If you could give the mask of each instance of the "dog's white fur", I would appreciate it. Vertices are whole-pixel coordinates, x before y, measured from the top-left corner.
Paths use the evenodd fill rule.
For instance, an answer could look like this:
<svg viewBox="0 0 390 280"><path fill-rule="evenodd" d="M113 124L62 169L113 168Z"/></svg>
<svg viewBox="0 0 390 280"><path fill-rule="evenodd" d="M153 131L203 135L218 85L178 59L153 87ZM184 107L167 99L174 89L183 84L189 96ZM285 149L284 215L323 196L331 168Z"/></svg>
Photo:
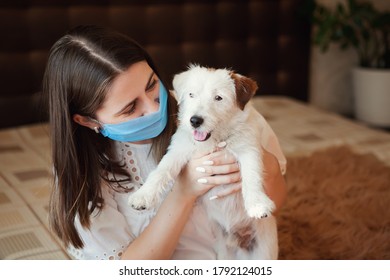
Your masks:
<svg viewBox="0 0 390 280"><path fill-rule="evenodd" d="M173 85L179 105L179 123L177 131L173 136L168 151L155 170L151 172L144 185L129 198L129 204L137 209L154 207L161 202L162 194L171 181L175 179L196 150L207 151L213 151L218 143L224 140L227 144L226 148L236 157L240 165L242 181L242 191L225 197L214 200L208 199L218 193L218 187L209 191L201 198L217 236L216 250L218 259L276 259L278 252L276 222L272 214L274 203L265 195L263 187L263 173L262 156L260 147L262 127L264 119L251 105L250 99L255 93L257 86L253 80L235 73L226 69L211 69L195 65L190 65L188 70L174 76ZM201 117L203 121L201 125L195 129L190 121L193 116ZM204 141L195 140L194 130L198 130L197 134L209 135L208 139Z"/></svg>

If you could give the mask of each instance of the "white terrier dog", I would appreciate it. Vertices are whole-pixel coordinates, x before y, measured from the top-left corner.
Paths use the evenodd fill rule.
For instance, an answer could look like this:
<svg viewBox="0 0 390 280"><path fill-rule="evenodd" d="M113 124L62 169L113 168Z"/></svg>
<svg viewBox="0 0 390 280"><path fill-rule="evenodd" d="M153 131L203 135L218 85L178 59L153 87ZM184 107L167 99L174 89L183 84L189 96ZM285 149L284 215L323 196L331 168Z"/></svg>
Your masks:
<svg viewBox="0 0 390 280"><path fill-rule="evenodd" d="M149 208L157 205L161 202L162 194L179 173L195 152L199 150L209 152L215 150L216 145L223 141L227 143L226 148L236 157L239 164L242 180L242 191L219 199L209 200L217 194L218 188L214 188L208 192L201 198L217 236L216 250L218 259L276 259L278 252L276 222L272 214L275 205L264 192L263 183L263 168L260 144L265 120L253 107L250 102L257 89L257 85L255 81L226 69L212 69L194 65L190 65L187 71L174 76L173 85L179 105L179 123L177 131L173 136L167 153L162 159L157 168L150 173L144 185L129 198L129 203L134 208L138 209Z"/></svg>

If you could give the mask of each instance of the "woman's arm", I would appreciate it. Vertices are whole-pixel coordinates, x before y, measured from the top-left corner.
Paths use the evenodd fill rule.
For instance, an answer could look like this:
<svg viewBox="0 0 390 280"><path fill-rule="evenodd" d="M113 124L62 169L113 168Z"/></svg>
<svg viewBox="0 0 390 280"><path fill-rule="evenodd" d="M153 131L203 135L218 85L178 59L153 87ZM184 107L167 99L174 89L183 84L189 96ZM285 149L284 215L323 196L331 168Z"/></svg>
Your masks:
<svg viewBox="0 0 390 280"><path fill-rule="evenodd" d="M77 217L75 222L77 229L84 243L84 247L80 249L70 247L70 252L75 258L90 259L167 259L171 257L179 239L180 234L190 215L196 196L184 195L179 191L182 189L177 183L168 194L166 198L157 212L156 216L151 219L149 224L142 233L137 236L136 235L143 226L143 224L148 223L150 218L150 213L141 213L139 218L137 213L130 212L133 218L139 220L129 224L128 219L131 218L122 213L116 197L116 192L104 184L102 187L102 193L104 200L104 205L100 212L97 208L91 215L91 226L88 228L82 227ZM119 197L124 196L120 193ZM126 196L122 199L126 200Z"/></svg>
<svg viewBox="0 0 390 280"><path fill-rule="evenodd" d="M264 184L265 190L267 194L273 201L275 204L274 216L278 213L284 204L287 196L287 188L285 180L283 175L282 175L279 163L276 157L271 153L264 149L263 150L264 172L265 173L264 180Z"/></svg>
<svg viewBox="0 0 390 280"><path fill-rule="evenodd" d="M130 244L121 257L123 259L170 259L175 250L181 234L188 219L192 211L195 200L201 195L205 193L211 188L217 185L235 183L240 180L240 176L237 164L235 158L231 155L226 157L224 153L218 152L210 154L195 156L182 171L175 184L163 202L154 218L142 233ZM205 184L197 181L205 178L206 173L197 171L197 167L201 167L205 163L210 165L212 161L213 177L207 177L209 182Z"/></svg>
<svg viewBox="0 0 390 280"><path fill-rule="evenodd" d="M175 185L162 204L156 215L140 236L135 239L128 247L121 257L123 259L170 259L177 245L179 238L192 210L196 197L197 196L186 196L181 193L176 185Z"/></svg>
<svg viewBox="0 0 390 280"><path fill-rule="evenodd" d="M163 202L156 215L141 235L130 244L121 257L123 259L170 259L176 247L181 234L192 210L196 198L206 192L211 188L218 185L237 183L233 187L219 194L219 198L240 190L240 179L239 168L235 159L231 154L227 154L223 151L219 151L208 155L196 157L188 163L181 173L174 186ZM285 180L280 170L279 163L275 156L264 149L263 155L265 175L265 188L266 192L274 202L276 206L275 214L279 211L285 202L287 191ZM199 183L198 179L206 179L208 183ZM210 176L215 174L218 176Z"/></svg>

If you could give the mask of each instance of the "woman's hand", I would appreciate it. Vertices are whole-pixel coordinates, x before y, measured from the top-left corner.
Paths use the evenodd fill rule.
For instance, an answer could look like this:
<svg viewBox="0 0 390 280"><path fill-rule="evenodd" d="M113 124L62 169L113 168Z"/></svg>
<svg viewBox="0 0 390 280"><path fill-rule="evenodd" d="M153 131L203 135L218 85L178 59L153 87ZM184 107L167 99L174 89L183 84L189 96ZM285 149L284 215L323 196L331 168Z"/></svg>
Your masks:
<svg viewBox="0 0 390 280"><path fill-rule="evenodd" d="M213 187L220 185L226 185L223 189L219 190L217 194L214 198L220 198L234 193L241 190L241 179L240 168L236 158L225 149L226 142L222 142L214 153L206 154L198 154L193 157L182 171L177 181L180 186L181 191L186 195L197 197L204 194ZM287 189L285 180L281 172L279 163L277 159L273 154L262 148L264 172L264 188L266 193L274 202L276 207L274 213L275 215L285 202L287 194Z"/></svg>
<svg viewBox="0 0 390 280"><path fill-rule="evenodd" d="M221 197L239 190L240 188L241 176L239 170L239 165L236 158L224 148L227 144L225 142L221 142L218 146L216 151L208 154L195 154L183 169L176 182L180 187L183 194L197 197L202 195L215 186L222 185L233 184L230 188L217 196Z"/></svg>

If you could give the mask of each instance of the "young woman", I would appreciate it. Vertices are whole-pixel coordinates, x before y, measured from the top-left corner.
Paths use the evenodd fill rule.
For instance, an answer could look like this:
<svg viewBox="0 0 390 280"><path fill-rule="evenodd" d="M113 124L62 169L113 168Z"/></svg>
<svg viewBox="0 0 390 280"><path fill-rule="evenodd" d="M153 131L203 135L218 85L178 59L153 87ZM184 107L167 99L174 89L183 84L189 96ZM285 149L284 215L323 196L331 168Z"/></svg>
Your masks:
<svg viewBox="0 0 390 280"><path fill-rule="evenodd" d="M181 173L158 209L138 211L127 205L128 196L140 187L165 153L171 137L175 130L176 103L161 79L150 57L142 47L128 37L110 30L93 26L81 26L72 30L56 42L51 50L44 77L43 86L44 94L48 97L55 182L50 202L50 223L54 231L76 259L216 259L216 254L212 250L213 234L208 225L205 212L197 203L197 198L214 186L235 183L234 187L221 191L220 198L240 189L240 171L235 158L224 150L224 142L213 153L195 155ZM279 209L287 194L280 166L286 163L272 130L268 127L268 134L263 143L266 174L266 190ZM206 167L207 173L199 172L197 167ZM201 184L198 180L206 177L208 184Z"/></svg>

